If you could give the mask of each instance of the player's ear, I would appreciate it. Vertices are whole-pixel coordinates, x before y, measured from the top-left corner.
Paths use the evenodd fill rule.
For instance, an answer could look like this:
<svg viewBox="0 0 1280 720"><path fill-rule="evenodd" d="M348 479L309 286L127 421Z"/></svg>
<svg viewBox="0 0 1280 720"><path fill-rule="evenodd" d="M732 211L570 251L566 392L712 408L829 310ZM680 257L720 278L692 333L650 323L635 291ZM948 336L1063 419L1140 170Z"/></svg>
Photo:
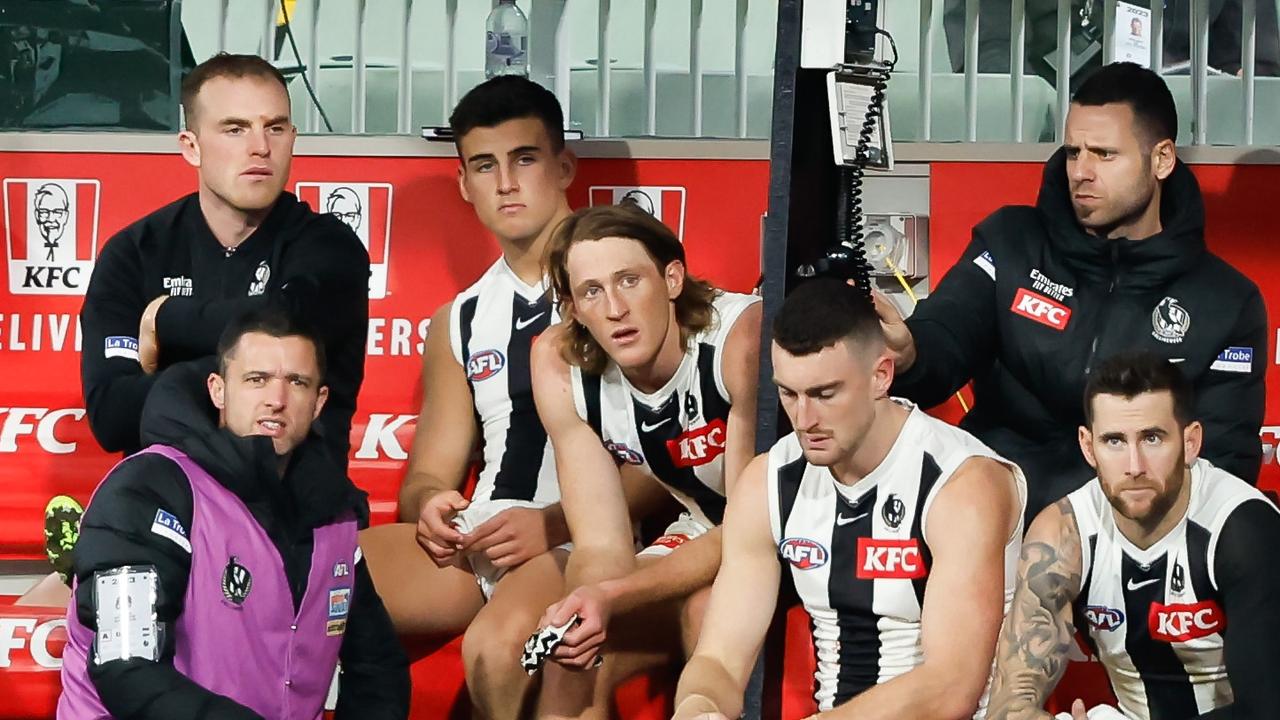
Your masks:
<svg viewBox="0 0 1280 720"><path fill-rule="evenodd" d="M888 352L882 352L873 359L872 372L872 385L875 400L887 397L894 378L894 363Z"/></svg>
<svg viewBox="0 0 1280 720"><path fill-rule="evenodd" d="M1082 425L1078 429L1078 441L1082 452L1087 462L1092 468L1097 469L1097 464L1092 445L1092 434L1089 428Z"/></svg>
<svg viewBox="0 0 1280 720"><path fill-rule="evenodd" d="M1173 141L1169 139L1164 139L1154 145L1151 151L1151 166L1157 180L1163 181L1171 175L1176 165L1176 148Z"/></svg>
<svg viewBox="0 0 1280 720"><path fill-rule="evenodd" d="M220 412L225 408L225 381L218 373L211 373L207 379L207 386L211 401Z"/></svg>
<svg viewBox="0 0 1280 720"><path fill-rule="evenodd" d="M1203 425L1198 421L1192 421L1183 429L1183 437L1185 460L1188 466L1194 464L1198 459L1202 447L1203 437Z"/></svg>
<svg viewBox="0 0 1280 720"><path fill-rule="evenodd" d="M328 386L321 386L318 393L318 396L312 419L314 421L318 418L326 403L329 396L329 390Z"/></svg>
<svg viewBox="0 0 1280 720"><path fill-rule="evenodd" d="M464 164L461 161L458 166L458 172L457 179L459 191L461 196L464 201L470 204L473 202L466 184L466 169Z"/></svg>
<svg viewBox="0 0 1280 720"><path fill-rule="evenodd" d="M571 150L566 147L558 155L558 161L560 164L560 179L558 184L561 191L567 190L574 180L576 176L577 164L578 160L576 154Z"/></svg>
<svg viewBox="0 0 1280 720"><path fill-rule="evenodd" d="M679 297L682 291L685 278L685 268L682 262L673 259L665 268L664 276L667 286L669 299L674 300Z"/></svg>
<svg viewBox="0 0 1280 720"><path fill-rule="evenodd" d="M185 161L193 167L199 168L201 165L201 154L198 139L195 133L189 129L183 129L178 136L178 141L181 153Z"/></svg>

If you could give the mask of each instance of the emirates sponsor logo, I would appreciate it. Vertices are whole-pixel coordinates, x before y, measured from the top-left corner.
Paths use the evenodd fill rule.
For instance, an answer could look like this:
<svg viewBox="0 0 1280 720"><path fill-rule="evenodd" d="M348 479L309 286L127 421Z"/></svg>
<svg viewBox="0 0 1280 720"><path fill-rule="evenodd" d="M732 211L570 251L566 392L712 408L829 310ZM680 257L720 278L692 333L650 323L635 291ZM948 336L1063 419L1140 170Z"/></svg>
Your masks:
<svg viewBox="0 0 1280 720"><path fill-rule="evenodd" d="M1058 301L1063 301L1073 296L1075 292L1073 288L1064 284L1055 282L1049 278L1037 269L1033 268L1030 272L1030 277L1033 284L1033 289Z"/></svg>

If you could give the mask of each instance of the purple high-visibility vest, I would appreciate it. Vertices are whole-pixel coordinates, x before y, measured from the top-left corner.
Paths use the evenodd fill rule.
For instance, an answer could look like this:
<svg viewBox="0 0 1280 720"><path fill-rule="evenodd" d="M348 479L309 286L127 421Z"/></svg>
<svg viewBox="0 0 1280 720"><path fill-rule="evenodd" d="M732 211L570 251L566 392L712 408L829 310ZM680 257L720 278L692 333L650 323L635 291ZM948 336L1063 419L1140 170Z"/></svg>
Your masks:
<svg viewBox="0 0 1280 720"><path fill-rule="evenodd" d="M183 612L169 632L175 633L174 668L205 689L230 698L268 719L320 719L334 672L352 598L354 557L357 547L356 523L352 512L314 531L311 569L299 611L295 615L291 593L279 551L242 501L183 453L171 447L155 445L141 451L169 457L184 470L193 491L193 517L190 529L191 565ZM95 633L79 622L74 594L67 615L68 641L63 654L62 687L57 712L59 720L111 718L88 675L87 658Z"/></svg>

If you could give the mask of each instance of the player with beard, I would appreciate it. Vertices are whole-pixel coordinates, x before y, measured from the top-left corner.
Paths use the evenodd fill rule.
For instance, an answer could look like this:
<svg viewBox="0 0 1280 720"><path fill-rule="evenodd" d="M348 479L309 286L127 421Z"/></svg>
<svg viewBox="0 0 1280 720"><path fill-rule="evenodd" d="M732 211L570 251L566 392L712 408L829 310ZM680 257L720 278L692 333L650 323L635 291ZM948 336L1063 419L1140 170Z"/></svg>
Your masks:
<svg viewBox="0 0 1280 720"><path fill-rule="evenodd" d="M669 228L633 203L580 210L559 226L548 250L548 273L565 321L544 334L533 351L534 389L539 411L554 446L564 508L575 546L566 575L573 592L545 612L541 626L562 625L576 614L580 622L568 631L545 671L539 717L605 717L613 686L642 667L685 657L696 641L708 590L719 562L720 530L726 496L754 449L755 397L758 368L760 304L757 296L722 291L687 272L683 244ZM685 513L654 543L636 556L622 479L636 474L658 480L683 507ZM589 670L602 651L610 657L601 670Z"/></svg>
<svg viewBox="0 0 1280 720"><path fill-rule="evenodd" d="M1105 705L1088 710L1077 700L1070 715L1075 719L1280 718L1280 685L1273 676L1280 667L1280 618L1274 604L1280 593L1280 573L1264 553L1280 545L1280 513L1259 491L1201 457L1204 429L1194 416L1192 390L1175 366L1149 353L1123 353L1100 364L1091 375L1084 398L1085 424L1079 428L1079 447L1098 477L1038 515L1026 535L1013 606L999 641L990 718L1048 718L1042 704L1061 676L1078 629L1108 672L1120 710Z"/></svg>
<svg viewBox="0 0 1280 720"><path fill-rule="evenodd" d="M741 712L743 691L776 606L782 571L787 569L814 625L816 702L822 718L954 718L971 716L983 707L995 638L1012 592L1025 490L1021 472L973 437L888 394L894 368L874 310L857 291L840 280L825 278L803 283L788 296L773 324L772 362L781 402L795 431L748 464L731 495L725 518L722 557L696 651L681 676L674 718L735 718Z"/></svg>
<svg viewBox="0 0 1280 720"><path fill-rule="evenodd" d="M1258 437L1263 415L1268 326L1264 304L1255 284L1205 248L1205 208L1194 174L1176 155L1177 115L1172 95L1159 75L1131 63L1116 63L1097 70L1076 90L1066 121L1063 147L1047 161L1036 206L1002 207L974 228L972 241L954 266L905 323L888 302L877 302L898 372L893 392L927 406L938 404L972 379L976 403L960 425L1025 470L1029 481L1028 520L1093 476L1077 449L1072 431L1083 421L1079 400L1090 372L1100 360L1125 349L1147 350L1178 364L1196 391L1195 415L1203 425L1205 455L1224 470L1254 483L1262 460Z"/></svg>

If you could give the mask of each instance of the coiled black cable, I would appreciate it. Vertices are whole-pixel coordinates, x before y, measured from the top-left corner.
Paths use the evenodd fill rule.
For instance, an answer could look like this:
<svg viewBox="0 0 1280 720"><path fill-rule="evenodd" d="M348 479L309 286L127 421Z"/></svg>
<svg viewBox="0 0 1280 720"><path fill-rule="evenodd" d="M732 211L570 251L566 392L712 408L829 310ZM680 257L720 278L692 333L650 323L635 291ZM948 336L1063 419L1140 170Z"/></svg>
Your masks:
<svg viewBox="0 0 1280 720"><path fill-rule="evenodd" d="M883 63L883 71L875 83L864 121L859 132L853 163L840 167L840 192L844 202L842 223L838 223L836 243L814 264L800 266L796 272L799 277L835 276L850 280L871 301L871 266L867 259L864 238L864 214L862 206L864 177L877 124L883 112L888 80L898 59L898 53L893 38L888 32L877 28L874 34L886 36L893 56Z"/></svg>

